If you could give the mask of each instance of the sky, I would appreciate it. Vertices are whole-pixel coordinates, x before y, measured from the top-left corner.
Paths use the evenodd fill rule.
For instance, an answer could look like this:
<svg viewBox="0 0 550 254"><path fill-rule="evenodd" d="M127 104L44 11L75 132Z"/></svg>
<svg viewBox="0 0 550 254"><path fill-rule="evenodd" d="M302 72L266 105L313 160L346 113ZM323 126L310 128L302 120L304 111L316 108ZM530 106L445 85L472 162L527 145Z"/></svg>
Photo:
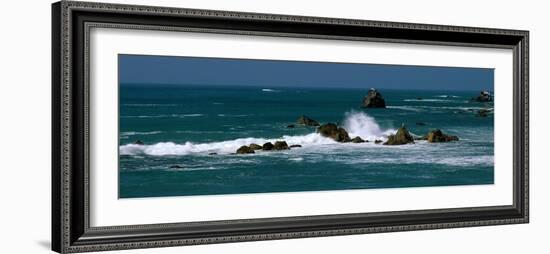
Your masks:
<svg viewBox="0 0 550 254"><path fill-rule="evenodd" d="M274 88L278 87L359 88L398 89L421 90L468 90L475 91L486 90L493 91L494 75L494 69L476 68L415 66L347 63L310 62L302 61L260 60L196 57L162 56L128 55L121 54L119 58L119 81L121 85L188 85L249 86Z"/></svg>

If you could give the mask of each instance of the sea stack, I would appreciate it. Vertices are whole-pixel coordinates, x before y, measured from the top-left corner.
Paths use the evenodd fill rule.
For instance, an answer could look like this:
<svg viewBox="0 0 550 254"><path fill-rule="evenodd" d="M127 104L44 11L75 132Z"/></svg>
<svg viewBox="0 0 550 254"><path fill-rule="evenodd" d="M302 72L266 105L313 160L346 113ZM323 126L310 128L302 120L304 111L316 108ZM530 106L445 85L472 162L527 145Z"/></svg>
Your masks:
<svg viewBox="0 0 550 254"><path fill-rule="evenodd" d="M402 124L402 125L395 134L388 136L388 140L382 145L401 145L410 143L414 143L414 139L410 133L408 131L404 124Z"/></svg>
<svg viewBox="0 0 550 254"><path fill-rule="evenodd" d="M384 98L383 98L382 94L375 89L371 88L368 93L367 96L364 97L362 105L363 108L384 108L386 107Z"/></svg>
<svg viewBox="0 0 550 254"><path fill-rule="evenodd" d="M493 97L489 92L484 90L485 91L481 91L479 95L477 97L473 97L472 100L472 101L481 102L491 102L493 101Z"/></svg>

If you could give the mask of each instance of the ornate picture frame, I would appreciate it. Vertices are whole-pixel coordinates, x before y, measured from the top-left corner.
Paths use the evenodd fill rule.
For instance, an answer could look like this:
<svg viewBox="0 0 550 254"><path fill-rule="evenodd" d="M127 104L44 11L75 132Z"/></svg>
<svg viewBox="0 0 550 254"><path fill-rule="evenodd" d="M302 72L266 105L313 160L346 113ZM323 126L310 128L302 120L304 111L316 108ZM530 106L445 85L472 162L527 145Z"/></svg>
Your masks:
<svg viewBox="0 0 550 254"><path fill-rule="evenodd" d="M114 4L62 1L52 4L52 249L57 252L66 253L175 246L246 241L251 241L418 230L524 223L529 221L529 35L528 31L359 20L218 11ZM359 213L230 220L94 227L90 225L90 211L89 130L90 126L89 75L89 30L94 27L183 32L187 31L213 33L376 42L485 48L513 49L513 134L513 205Z"/></svg>

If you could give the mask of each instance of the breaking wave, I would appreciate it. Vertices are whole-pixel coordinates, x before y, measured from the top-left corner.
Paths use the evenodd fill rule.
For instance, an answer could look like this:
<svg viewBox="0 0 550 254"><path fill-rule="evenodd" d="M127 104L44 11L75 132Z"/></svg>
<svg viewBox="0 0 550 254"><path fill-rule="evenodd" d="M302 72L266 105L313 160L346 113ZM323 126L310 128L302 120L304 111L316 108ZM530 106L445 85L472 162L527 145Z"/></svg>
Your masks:
<svg viewBox="0 0 550 254"><path fill-rule="evenodd" d="M201 143L187 142L182 144L178 144L173 142L162 142L150 145L127 144L119 147L120 155L138 155L143 154L155 156L200 154L211 153L228 154L233 153L240 147L244 145L250 145L251 143L260 144L282 140L286 141L289 145L298 144L307 147L331 144L338 144L334 140L324 137L319 134L314 132L309 134L292 136L285 135L278 138L257 138L251 137L217 142ZM342 126L349 132L351 138L358 136L364 139L371 140L379 139L386 140L387 135L394 133L396 131L392 129L383 130L373 118L362 112L347 112Z"/></svg>

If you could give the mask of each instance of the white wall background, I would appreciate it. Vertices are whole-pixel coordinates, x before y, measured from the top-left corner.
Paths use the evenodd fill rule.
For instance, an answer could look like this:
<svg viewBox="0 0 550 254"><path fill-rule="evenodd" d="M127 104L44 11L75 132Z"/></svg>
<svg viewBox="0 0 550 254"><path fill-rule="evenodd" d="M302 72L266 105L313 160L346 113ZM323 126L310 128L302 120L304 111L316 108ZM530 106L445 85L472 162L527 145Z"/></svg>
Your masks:
<svg viewBox="0 0 550 254"><path fill-rule="evenodd" d="M231 0L179 0L118 0L113 2L161 5L226 10L335 17L502 28L525 29L531 31L531 105L531 224L362 235L256 242L127 251L121 253L288 253L335 253L339 252L358 253L497 253L521 252L526 253L543 253L549 250L547 228L550 224L549 174L544 132L546 124L550 123L546 113L550 105L547 98L550 87L550 78L546 69L550 67L550 32L547 25L549 8L544 1L490 1L466 0L447 2L434 0L366 1L341 0L337 1L303 0L275 0L263 1ZM29 0L25 1L6 1L2 3L0 51L0 216L0 253L48 253L50 241L50 23L50 1Z"/></svg>

